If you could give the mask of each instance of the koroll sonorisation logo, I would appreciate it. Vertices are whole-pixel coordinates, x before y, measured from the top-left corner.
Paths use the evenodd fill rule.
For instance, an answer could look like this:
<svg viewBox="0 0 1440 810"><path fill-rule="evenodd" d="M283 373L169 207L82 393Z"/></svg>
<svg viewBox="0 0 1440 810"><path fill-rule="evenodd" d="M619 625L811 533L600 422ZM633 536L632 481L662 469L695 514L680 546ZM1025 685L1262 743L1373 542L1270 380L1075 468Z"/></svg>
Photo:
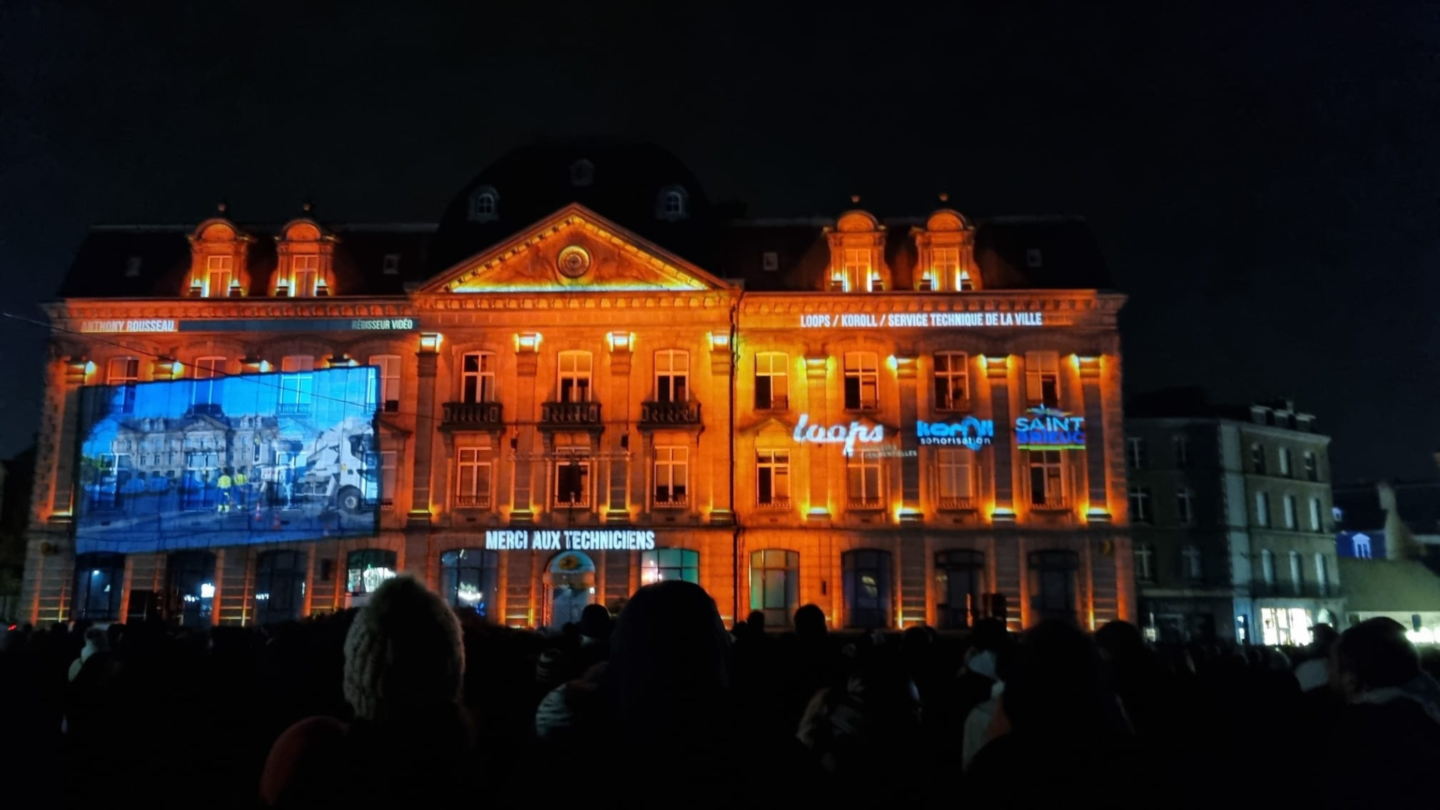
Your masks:
<svg viewBox="0 0 1440 810"><path fill-rule="evenodd" d="M1015 425L1018 450L1062 450L1071 449L1080 450L1085 448L1085 432L1084 417L1075 416L1053 408L1038 406L1025 411L1029 415L1017 417Z"/></svg>
<svg viewBox="0 0 1440 810"><path fill-rule="evenodd" d="M977 450L992 443L994 432L994 424L992 420L981 420L970 415L954 423L941 423L917 421L916 432L919 444L923 446L954 446Z"/></svg>

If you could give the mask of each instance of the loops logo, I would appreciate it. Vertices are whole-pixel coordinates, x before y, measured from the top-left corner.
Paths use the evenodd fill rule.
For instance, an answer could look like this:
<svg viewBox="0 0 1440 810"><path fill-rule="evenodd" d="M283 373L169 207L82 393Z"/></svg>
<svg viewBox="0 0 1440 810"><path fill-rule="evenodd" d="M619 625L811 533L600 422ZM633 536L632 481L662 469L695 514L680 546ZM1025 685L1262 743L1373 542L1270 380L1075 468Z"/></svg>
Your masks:
<svg viewBox="0 0 1440 810"><path fill-rule="evenodd" d="M957 423L930 423L917 420L916 431L919 444L923 446L954 446L977 450L992 443L994 432L994 424L992 420L980 420L972 416L968 416Z"/></svg>
<svg viewBox="0 0 1440 810"><path fill-rule="evenodd" d="M1085 450L1085 433L1084 418L1051 408L1041 406L1027 410L1028 416L1017 417L1015 425L1018 450Z"/></svg>

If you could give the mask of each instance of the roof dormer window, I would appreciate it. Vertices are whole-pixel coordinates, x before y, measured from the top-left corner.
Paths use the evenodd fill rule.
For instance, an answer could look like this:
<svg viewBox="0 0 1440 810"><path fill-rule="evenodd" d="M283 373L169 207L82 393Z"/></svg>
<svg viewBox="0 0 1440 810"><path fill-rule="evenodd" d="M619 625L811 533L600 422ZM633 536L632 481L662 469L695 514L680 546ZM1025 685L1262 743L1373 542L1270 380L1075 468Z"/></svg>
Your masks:
<svg viewBox="0 0 1440 810"><path fill-rule="evenodd" d="M229 255L212 255L207 257L206 272L206 281L203 293L204 297L216 298L228 296L234 279L233 270L233 257Z"/></svg>
<svg viewBox="0 0 1440 810"><path fill-rule="evenodd" d="M400 254L386 254L383 259L382 268L383 275L398 275L399 271Z"/></svg>
<svg viewBox="0 0 1440 810"><path fill-rule="evenodd" d="M320 280L319 271L319 256L315 254L303 254L294 256L292 260L292 281L290 293L292 297L313 297L317 295Z"/></svg>
<svg viewBox="0 0 1440 810"><path fill-rule="evenodd" d="M688 194L682 186L672 185L661 190L657 203L657 218L672 222L684 219L688 216Z"/></svg>
<svg viewBox="0 0 1440 810"><path fill-rule="evenodd" d="M482 187L471 194L469 201L469 220L473 222L482 223L498 220L498 193L492 187Z"/></svg>

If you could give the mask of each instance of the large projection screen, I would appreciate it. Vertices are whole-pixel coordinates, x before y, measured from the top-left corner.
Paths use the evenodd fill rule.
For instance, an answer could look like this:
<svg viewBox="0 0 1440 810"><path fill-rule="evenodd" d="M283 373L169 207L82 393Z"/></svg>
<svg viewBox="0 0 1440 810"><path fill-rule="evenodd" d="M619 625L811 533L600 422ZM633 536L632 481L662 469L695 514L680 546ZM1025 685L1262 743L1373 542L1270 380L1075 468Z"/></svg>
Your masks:
<svg viewBox="0 0 1440 810"><path fill-rule="evenodd" d="M99 551L129 553L374 535L381 477L375 419L379 382L376 369L369 366L88 387L81 389L75 519L76 553Z"/></svg>

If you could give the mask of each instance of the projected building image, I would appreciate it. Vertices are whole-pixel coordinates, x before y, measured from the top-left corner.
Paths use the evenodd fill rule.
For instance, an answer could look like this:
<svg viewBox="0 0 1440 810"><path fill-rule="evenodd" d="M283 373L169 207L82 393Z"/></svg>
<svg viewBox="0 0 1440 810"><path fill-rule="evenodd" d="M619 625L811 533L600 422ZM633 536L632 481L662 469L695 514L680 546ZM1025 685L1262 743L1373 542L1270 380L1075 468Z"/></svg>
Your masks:
<svg viewBox="0 0 1440 810"><path fill-rule="evenodd" d="M379 464L374 428L376 369L344 367L320 370L298 369L282 373L190 379L85 388L78 464L77 545L79 553L99 551L132 552L298 540L374 533L379 479Z"/></svg>

